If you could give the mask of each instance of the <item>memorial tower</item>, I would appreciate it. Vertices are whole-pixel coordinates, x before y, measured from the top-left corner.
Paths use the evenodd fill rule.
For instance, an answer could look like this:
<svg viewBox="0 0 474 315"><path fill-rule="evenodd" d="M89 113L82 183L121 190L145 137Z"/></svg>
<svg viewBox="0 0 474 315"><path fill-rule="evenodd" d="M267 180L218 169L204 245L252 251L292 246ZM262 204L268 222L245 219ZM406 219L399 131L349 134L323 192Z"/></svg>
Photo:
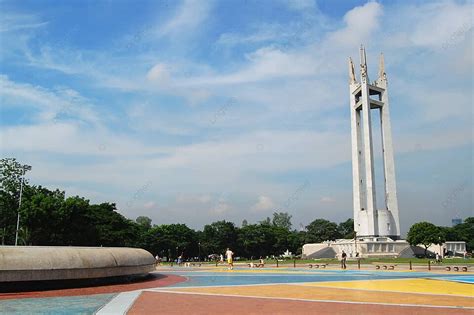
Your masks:
<svg viewBox="0 0 474 315"><path fill-rule="evenodd" d="M384 59L381 53L378 77L373 83L369 81L365 48L361 46L360 51L360 83L356 80L353 61L349 57L349 73L352 149L353 187L354 227L357 234L357 238L386 236L395 240L400 238L399 214L396 187L394 157L391 130L389 107L387 78L384 67ZM372 109L380 113L380 121L384 183L385 194L383 194L385 209L377 209L374 167L374 159L372 129Z"/></svg>

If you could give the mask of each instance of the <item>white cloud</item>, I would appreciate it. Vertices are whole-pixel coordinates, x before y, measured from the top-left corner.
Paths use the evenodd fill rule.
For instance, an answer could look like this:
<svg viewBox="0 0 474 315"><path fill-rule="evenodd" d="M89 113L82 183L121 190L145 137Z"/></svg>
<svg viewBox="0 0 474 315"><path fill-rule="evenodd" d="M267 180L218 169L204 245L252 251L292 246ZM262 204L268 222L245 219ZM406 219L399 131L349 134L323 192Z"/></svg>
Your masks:
<svg viewBox="0 0 474 315"><path fill-rule="evenodd" d="M1 130L2 149L6 152L11 152L46 153L72 155L103 156L139 156L149 154L157 154L169 151L167 147L150 147L140 143L129 137L118 134L114 134L102 128L85 128L85 126L78 123L59 123L54 123L23 126L2 127Z"/></svg>
<svg viewBox="0 0 474 315"><path fill-rule="evenodd" d="M288 78L314 75L317 72L316 65L310 55L295 53L291 54L274 47L265 47L247 55L248 65L245 65L242 69L230 74L216 75L200 77L189 79L183 82L186 85L192 86L213 85L232 85L246 83L252 83L277 79L282 78Z"/></svg>
<svg viewBox="0 0 474 315"><path fill-rule="evenodd" d="M108 198L123 206L144 179L153 181L152 190L160 207L157 217L180 218L186 222L210 222L207 218L256 215L275 202L267 196L256 196L255 192L271 191L273 196L290 196L294 186L261 175L284 175L328 169L350 161L350 140L347 103L347 56L357 55L359 43L368 43L369 70L372 74L376 69L375 51L385 51L389 80L394 146L397 154L423 150L440 150L472 145L472 92L472 28L464 27L470 12L470 3L445 2L413 4L369 2L346 13L343 20L331 20L330 31L313 36L304 37L293 35L313 26L291 22L281 25L259 22L259 26L220 35L217 44L240 45L246 49L234 51L239 57L223 65L202 59L194 63L192 55L176 56L172 50L143 52L138 50L129 55L107 51L77 51L44 43L40 51L28 52L26 66L35 65L34 71L53 69L84 83L85 88L93 86L92 96L105 87L114 89L118 101L133 95L133 100L122 105L123 115L110 128L98 118L114 116L119 107L96 106L111 100L82 97L82 89L73 90L67 87L46 87L12 81L9 77L2 76L1 101L3 106L22 106L34 109L36 120L30 125L1 127L2 149L5 153L24 157L33 167L32 176L37 183L49 183L66 188L68 182L78 183L72 189L100 199ZM188 1L158 31L159 43L175 36L184 46L190 43L185 37L205 26L211 5ZM331 207L350 208L350 191L344 194L332 193L301 204L303 214L309 218L314 215L313 204L334 202ZM235 96L235 105L210 127L209 121L222 101ZM224 187L231 192L240 191L247 204L236 206L235 200L215 197ZM78 156L91 158L77 165L69 160ZM170 95L180 100L169 103L163 100ZM95 186L103 195L87 194ZM84 128L83 122L98 122L91 128ZM279 42L294 40L287 47ZM69 112L72 120L60 118ZM59 123L51 123L59 113ZM173 55L172 62L162 56ZM200 104L194 108L182 104ZM151 44L155 39L143 38ZM121 128L130 128L125 135ZM143 201L155 198L147 195Z"/></svg>
<svg viewBox="0 0 474 315"><path fill-rule="evenodd" d="M275 206L275 205L271 198L267 196L263 195L262 195L258 197L258 199L257 203L252 206L252 210L257 211L264 211L273 209Z"/></svg>
<svg viewBox="0 0 474 315"><path fill-rule="evenodd" d="M144 203L143 206L145 209L152 209L156 207L156 202L152 201L151 201Z"/></svg>
<svg viewBox="0 0 474 315"><path fill-rule="evenodd" d="M216 45L230 47L238 45L251 44L255 44L264 42L273 41L291 40L293 36L297 35L286 28L285 26L277 24L262 24L251 28L249 32L245 34L240 33L242 32L232 33L225 33L221 34L216 42Z"/></svg>
<svg viewBox="0 0 474 315"><path fill-rule="evenodd" d="M19 14L11 12L7 14L2 14L2 18L0 21L0 33L15 33L19 31L29 30L34 29L40 28L48 25L48 22L42 21L37 16L28 14Z"/></svg>
<svg viewBox="0 0 474 315"><path fill-rule="evenodd" d="M176 197L176 202L180 204L197 204L195 203L203 204L207 204L211 202L212 201L212 197L208 194L200 194L198 195L181 193Z"/></svg>
<svg viewBox="0 0 474 315"><path fill-rule="evenodd" d="M463 4L448 1L440 2L426 3L422 5L409 5L400 9L397 13L403 16L407 24L412 28L408 35L406 45L427 47L432 48L441 48L447 44L455 44L464 39L464 36L468 36L468 31L473 28L472 11L472 3L467 2Z"/></svg>
<svg viewBox="0 0 474 315"><path fill-rule="evenodd" d="M166 83L169 79L169 73L165 64L157 64L151 68L147 74L147 76L148 80L153 81L163 82Z"/></svg>
<svg viewBox="0 0 474 315"><path fill-rule="evenodd" d="M224 201L219 201L210 211L211 215L212 214L220 215L228 213L230 210L231 212L231 205Z"/></svg>
<svg viewBox="0 0 474 315"><path fill-rule="evenodd" d="M322 203L334 203L335 201L335 199L331 197L327 196L325 196L321 198L320 201Z"/></svg>
<svg viewBox="0 0 474 315"><path fill-rule="evenodd" d="M316 8L315 0L283 0L282 2L286 4L289 8L300 11L301 10L308 10Z"/></svg>
<svg viewBox="0 0 474 315"><path fill-rule="evenodd" d="M163 25L160 26L157 32L157 36L173 36L187 34L192 31L194 31L205 22L212 8L210 1L192 0L184 0L181 6L178 7L176 14Z"/></svg>
<svg viewBox="0 0 474 315"><path fill-rule="evenodd" d="M3 107L32 107L38 110L37 120L44 122L56 121L62 116L72 117L76 120L93 123L99 123L98 115L93 111L91 102L76 91L66 87L58 87L53 90L25 83L18 83L11 80L5 75L0 75L0 98Z"/></svg>
<svg viewBox="0 0 474 315"><path fill-rule="evenodd" d="M369 2L364 5L359 7L356 7L346 13L344 16L345 27L330 34L328 38L328 45L335 45L338 47L356 47L362 43L369 41L369 37L379 28L379 19L382 15L383 12L382 5L376 2Z"/></svg>

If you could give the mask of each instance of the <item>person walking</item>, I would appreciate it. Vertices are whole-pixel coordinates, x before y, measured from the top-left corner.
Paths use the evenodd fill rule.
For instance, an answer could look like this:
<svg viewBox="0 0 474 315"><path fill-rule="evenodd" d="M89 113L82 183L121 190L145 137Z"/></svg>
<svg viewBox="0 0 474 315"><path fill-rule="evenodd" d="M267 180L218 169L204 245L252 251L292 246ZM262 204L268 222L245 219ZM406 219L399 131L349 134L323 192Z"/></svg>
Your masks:
<svg viewBox="0 0 474 315"><path fill-rule="evenodd" d="M234 253L228 248L227 247L226 256L229 270L233 270L233 257Z"/></svg>
<svg viewBox="0 0 474 315"><path fill-rule="evenodd" d="M343 249L341 256L341 267L342 269L346 269L346 261L347 255L344 251Z"/></svg>

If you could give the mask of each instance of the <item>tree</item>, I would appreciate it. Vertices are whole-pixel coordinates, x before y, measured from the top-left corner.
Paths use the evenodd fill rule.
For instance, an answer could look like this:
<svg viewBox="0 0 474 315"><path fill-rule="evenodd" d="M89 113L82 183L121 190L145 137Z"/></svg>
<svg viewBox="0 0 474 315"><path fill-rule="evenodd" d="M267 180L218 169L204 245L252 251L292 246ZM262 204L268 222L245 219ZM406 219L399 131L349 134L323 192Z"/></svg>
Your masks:
<svg viewBox="0 0 474 315"><path fill-rule="evenodd" d="M95 227L97 234L97 245L102 246L135 246L139 241L140 234L139 231L139 225L135 222L126 218L116 211L116 205L113 203L103 203L98 205L92 205L89 207L90 211L91 221Z"/></svg>
<svg viewBox="0 0 474 315"><path fill-rule="evenodd" d="M254 258L270 256L279 256L286 250L297 251L294 248L299 246L299 242L295 241L294 237L292 232L283 227L276 226L263 221L264 223L247 225L238 230L238 244L241 246L237 250L240 256L250 258Z"/></svg>
<svg viewBox="0 0 474 315"><path fill-rule="evenodd" d="M306 231L298 231L294 230L293 232L292 230L288 238L289 246L289 250L293 253L298 255L302 253L302 247L306 242Z"/></svg>
<svg viewBox="0 0 474 315"><path fill-rule="evenodd" d="M227 247L232 248L236 251L237 235L237 230L234 223L223 220L224 221L220 221L214 222L209 225L205 225L203 230L201 242L204 253L209 254L224 253Z"/></svg>
<svg viewBox="0 0 474 315"><path fill-rule="evenodd" d="M264 247L265 245L265 233L261 230L262 225L253 224L249 224L239 230L238 241L241 247L242 256L249 258L254 257L265 256L266 251Z"/></svg>
<svg viewBox="0 0 474 315"><path fill-rule="evenodd" d="M81 246L92 246L96 244L97 240L97 231L93 219L90 215L90 207L89 200L87 200L78 196L66 198L57 212L58 217L57 218L59 226L58 229L58 233L60 237L60 242L62 245Z"/></svg>
<svg viewBox="0 0 474 315"><path fill-rule="evenodd" d="M474 217L469 217L465 219L463 223L457 225L451 228L456 238L457 239L451 239L449 240L465 241L466 243L467 251L471 251L474 250Z"/></svg>
<svg viewBox="0 0 474 315"><path fill-rule="evenodd" d="M338 224L338 232L341 237L347 239L351 239L355 237L354 224L354 220L351 218L350 218L345 221Z"/></svg>
<svg viewBox="0 0 474 315"><path fill-rule="evenodd" d="M284 253L289 248L291 244L290 239L291 241L291 234L290 230L285 227L279 226L274 226L276 225L272 226L270 230L268 231L271 236L272 245L269 249L271 255L279 256L280 255Z"/></svg>
<svg viewBox="0 0 474 315"><path fill-rule="evenodd" d="M15 158L4 158L0 160L0 228L2 236L2 244L11 244L14 242L15 236L17 217L17 213L19 206L19 201L20 189L22 178L27 171L31 170L31 166L18 163ZM24 178L24 190L26 190L29 182Z"/></svg>
<svg viewBox="0 0 474 315"><path fill-rule="evenodd" d="M245 218L242 222L241 226L244 227L248 225L248 222Z"/></svg>
<svg viewBox="0 0 474 315"><path fill-rule="evenodd" d="M272 221L271 221L270 217L267 217L267 218L259 222L259 224L264 225L271 225Z"/></svg>
<svg viewBox="0 0 474 315"><path fill-rule="evenodd" d="M291 220L292 216L290 215L286 212L282 212L276 213L277 212L273 213L273 218L272 222L274 226L281 227L289 231L290 230L292 225Z"/></svg>
<svg viewBox="0 0 474 315"><path fill-rule="evenodd" d="M176 258L182 254L186 258L197 256L198 252L198 242L195 231L191 229L184 224L171 224L167 225L161 225L152 227L146 234L145 239L146 244L145 248L155 254L159 254L162 258L163 256Z"/></svg>
<svg viewBox="0 0 474 315"><path fill-rule="evenodd" d="M54 191L38 186L26 186L21 209L21 226L25 226L29 229L30 239L30 243L34 245L70 245L64 243L64 239L63 234L66 229L70 228L67 223L64 217L65 211L64 207L65 197L65 193L58 190Z"/></svg>
<svg viewBox="0 0 474 315"><path fill-rule="evenodd" d="M330 240L334 240L340 237L337 224L324 219L316 219L307 226L306 239L306 243L320 243L324 241Z"/></svg>
<svg viewBox="0 0 474 315"><path fill-rule="evenodd" d="M424 254L426 258L427 252L428 247L432 244L438 244L443 241L444 237L440 228L433 224L428 222L420 222L412 225L407 235L407 240L410 245L415 246L419 245L423 245L425 249Z"/></svg>
<svg viewBox="0 0 474 315"><path fill-rule="evenodd" d="M102 246L135 246L143 244L143 228L138 224L126 218L116 211L116 206L112 203L105 203L98 205L91 205L88 200L78 196L65 198L65 192L58 190L53 191L40 186L30 186L25 178L23 185L22 202L20 210L18 203L22 178L25 172L32 168L27 165L22 165L13 158L0 159L0 236L2 244L13 243L15 236L17 211L20 212L19 244L46 245Z"/></svg>
<svg viewBox="0 0 474 315"><path fill-rule="evenodd" d="M31 170L31 166L17 162L15 158L4 158L0 160L0 189L7 192L12 193L19 193L21 178L25 175L27 171ZM24 183L27 183L27 180L25 179Z"/></svg>
<svg viewBox="0 0 474 315"><path fill-rule="evenodd" d="M143 227L147 230L151 228L152 219L146 216L138 216L136 219L136 223Z"/></svg>

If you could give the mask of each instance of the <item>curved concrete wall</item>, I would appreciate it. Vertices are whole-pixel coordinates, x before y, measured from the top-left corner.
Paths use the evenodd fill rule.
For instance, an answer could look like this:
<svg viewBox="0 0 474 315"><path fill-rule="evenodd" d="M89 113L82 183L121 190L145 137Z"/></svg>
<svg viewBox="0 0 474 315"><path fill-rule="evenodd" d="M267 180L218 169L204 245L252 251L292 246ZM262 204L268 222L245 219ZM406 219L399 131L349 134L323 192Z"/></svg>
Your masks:
<svg viewBox="0 0 474 315"><path fill-rule="evenodd" d="M136 248L106 247L63 247L29 246L0 246L0 282L51 280L76 279L84 279L145 274L155 269L155 258L145 250Z"/></svg>

